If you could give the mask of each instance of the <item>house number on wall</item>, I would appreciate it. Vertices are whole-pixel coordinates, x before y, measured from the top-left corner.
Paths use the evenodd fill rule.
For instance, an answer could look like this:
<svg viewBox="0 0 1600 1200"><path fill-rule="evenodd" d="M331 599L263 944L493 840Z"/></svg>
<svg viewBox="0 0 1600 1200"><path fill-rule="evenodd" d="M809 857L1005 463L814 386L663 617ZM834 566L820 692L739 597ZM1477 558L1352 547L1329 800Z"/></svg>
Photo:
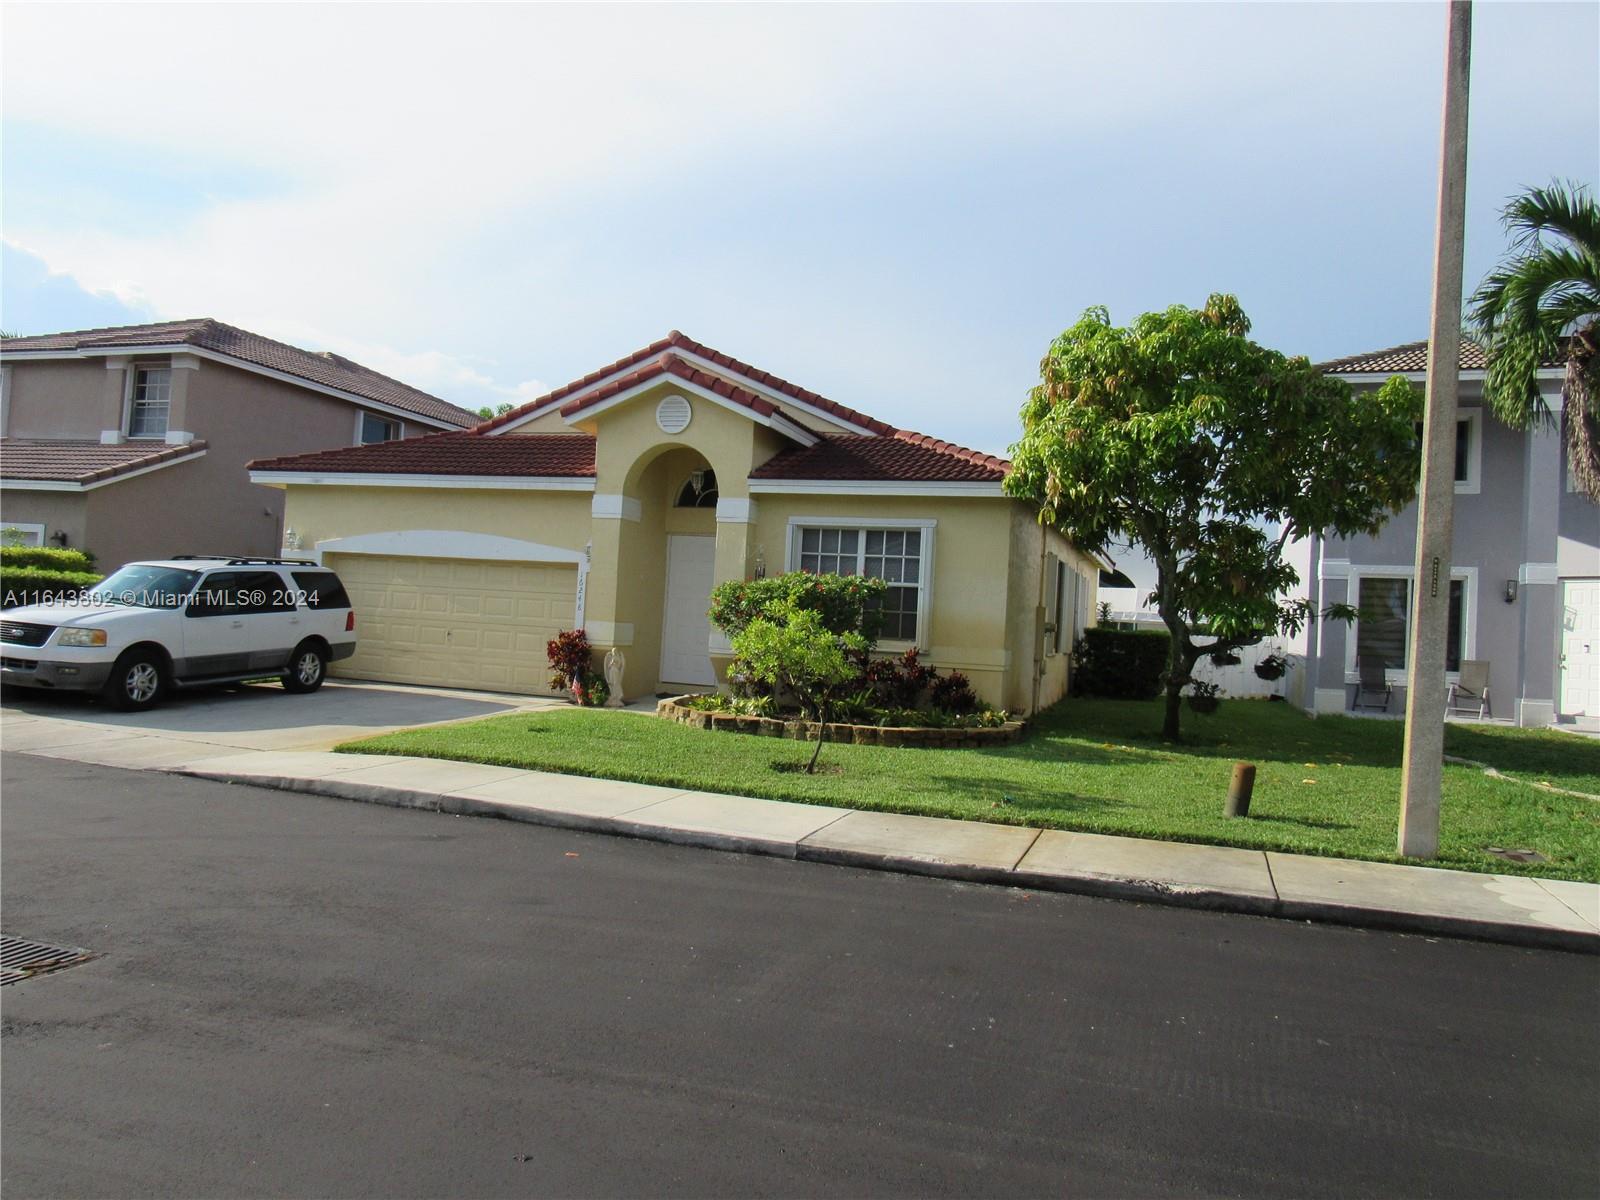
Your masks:
<svg viewBox="0 0 1600 1200"><path fill-rule="evenodd" d="M665 433L675 435L682 432L689 425L692 413L689 401L684 396L674 394L663 398L659 403L656 410L657 426Z"/></svg>

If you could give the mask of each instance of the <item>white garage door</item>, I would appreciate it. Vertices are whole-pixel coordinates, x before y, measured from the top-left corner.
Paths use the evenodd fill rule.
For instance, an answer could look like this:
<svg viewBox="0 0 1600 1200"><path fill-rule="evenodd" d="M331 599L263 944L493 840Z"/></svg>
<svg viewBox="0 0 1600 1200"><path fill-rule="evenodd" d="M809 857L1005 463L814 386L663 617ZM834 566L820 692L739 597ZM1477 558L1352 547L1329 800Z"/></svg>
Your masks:
<svg viewBox="0 0 1600 1200"><path fill-rule="evenodd" d="M574 627L577 571L574 565L330 554L326 560L347 586L357 617L358 652L333 667L332 674L366 679L522 693L549 693L546 643L560 631Z"/></svg>

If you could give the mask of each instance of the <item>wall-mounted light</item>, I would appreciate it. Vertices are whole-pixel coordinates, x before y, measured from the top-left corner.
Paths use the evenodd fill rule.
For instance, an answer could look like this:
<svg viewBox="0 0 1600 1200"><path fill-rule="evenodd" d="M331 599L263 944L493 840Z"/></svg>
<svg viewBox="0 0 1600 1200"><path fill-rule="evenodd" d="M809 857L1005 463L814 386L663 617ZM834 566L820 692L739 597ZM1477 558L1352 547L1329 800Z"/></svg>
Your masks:
<svg viewBox="0 0 1600 1200"><path fill-rule="evenodd" d="M1504 592L1504 601L1509 604L1515 603L1517 597L1518 587L1518 581L1515 579L1509 579L1505 581Z"/></svg>
<svg viewBox="0 0 1600 1200"><path fill-rule="evenodd" d="M758 544L755 555L754 564L754 579L761 579L765 577L766 571L766 565L764 552L764 548Z"/></svg>

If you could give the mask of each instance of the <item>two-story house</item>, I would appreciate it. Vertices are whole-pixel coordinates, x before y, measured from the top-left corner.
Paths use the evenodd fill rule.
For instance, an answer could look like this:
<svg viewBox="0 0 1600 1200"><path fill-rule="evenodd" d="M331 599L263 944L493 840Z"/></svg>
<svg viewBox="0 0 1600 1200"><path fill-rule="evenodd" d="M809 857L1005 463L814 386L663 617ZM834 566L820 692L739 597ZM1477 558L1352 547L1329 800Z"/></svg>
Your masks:
<svg viewBox="0 0 1600 1200"><path fill-rule="evenodd" d="M13 542L88 548L106 570L130 560L182 553L275 554L283 544L283 493L251 483L245 464L255 458L401 439L471 427L475 414L332 353L305 351L207 318L6 339L0 343L0 522Z"/></svg>
<svg viewBox="0 0 1600 1200"><path fill-rule="evenodd" d="M1576 490L1566 465L1562 432L1556 429L1513 430L1496 420L1483 404L1484 356L1480 346L1462 341L1446 674L1455 679L1464 660L1489 663L1491 714L1526 726L1565 721L1600 729L1600 507ZM1413 587L1417 509L1414 503L1369 537L1313 539L1309 583L1320 607L1347 602L1360 613L1354 624L1320 621L1309 638L1306 702L1316 712L1341 712L1351 708L1358 679L1357 657L1380 658L1395 692L1389 711L1402 710ZM1327 362L1322 369L1361 389L1376 388L1396 373L1422 385L1426 377L1427 343L1416 343ZM1539 372L1541 390L1554 413L1561 414L1564 367L1552 362Z"/></svg>

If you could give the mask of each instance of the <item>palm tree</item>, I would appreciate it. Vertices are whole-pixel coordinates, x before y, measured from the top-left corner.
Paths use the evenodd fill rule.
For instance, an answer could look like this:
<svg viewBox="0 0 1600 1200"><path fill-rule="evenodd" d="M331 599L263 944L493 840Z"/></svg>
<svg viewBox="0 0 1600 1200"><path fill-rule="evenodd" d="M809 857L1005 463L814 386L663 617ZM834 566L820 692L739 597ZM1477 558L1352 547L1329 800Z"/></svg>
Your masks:
<svg viewBox="0 0 1600 1200"><path fill-rule="evenodd" d="M1514 429L1554 423L1556 419L1537 388L1536 373L1540 365L1565 360L1566 439L1570 466L1579 489L1592 499L1600 500L1600 211L1586 186L1558 181L1513 198L1502 211L1502 222L1511 236L1511 253L1483 282L1471 300L1469 333L1484 347L1488 361L1484 395L1494 412Z"/></svg>

